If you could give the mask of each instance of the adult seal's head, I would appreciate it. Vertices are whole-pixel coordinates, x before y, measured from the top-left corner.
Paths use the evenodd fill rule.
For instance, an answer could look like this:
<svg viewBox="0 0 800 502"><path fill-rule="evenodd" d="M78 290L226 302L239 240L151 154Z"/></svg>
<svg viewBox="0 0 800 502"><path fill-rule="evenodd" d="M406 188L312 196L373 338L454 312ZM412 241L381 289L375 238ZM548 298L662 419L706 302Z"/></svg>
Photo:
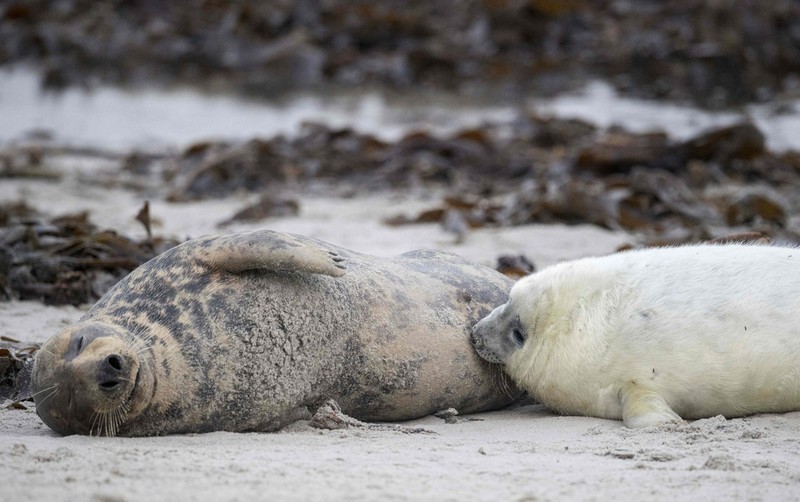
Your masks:
<svg viewBox="0 0 800 502"><path fill-rule="evenodd" d="M95 321L90 321L79 324L64 331L47 341L38 352L33 374L34 399L37 412L43 421L56 432L63 434L115 435L117 428L131 415L137 414L146 404L154 384L145 342L113 325Z"/></svg>

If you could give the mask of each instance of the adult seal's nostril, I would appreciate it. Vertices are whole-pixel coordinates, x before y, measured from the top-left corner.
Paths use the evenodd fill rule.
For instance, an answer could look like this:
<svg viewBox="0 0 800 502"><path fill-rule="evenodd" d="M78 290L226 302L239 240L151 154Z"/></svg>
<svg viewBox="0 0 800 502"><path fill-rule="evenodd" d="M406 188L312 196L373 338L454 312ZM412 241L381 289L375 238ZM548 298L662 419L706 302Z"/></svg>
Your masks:
<svg viewBox="0 0 800 502"><path fill-rule="evenodd" d="M122 387L120 384L125 380L128 366L124 357L118 354L110 354L103 359L100 363L96 377L96 381L101 390L110 392Z"/></svg>
<svg viewBox="0 0 800 502"><path fill-rule="evenodd" d="M108 370L112 372L119 372L123 371L124 367L124 360L121 355L113 354L106 357L105 362Z"/></svg>

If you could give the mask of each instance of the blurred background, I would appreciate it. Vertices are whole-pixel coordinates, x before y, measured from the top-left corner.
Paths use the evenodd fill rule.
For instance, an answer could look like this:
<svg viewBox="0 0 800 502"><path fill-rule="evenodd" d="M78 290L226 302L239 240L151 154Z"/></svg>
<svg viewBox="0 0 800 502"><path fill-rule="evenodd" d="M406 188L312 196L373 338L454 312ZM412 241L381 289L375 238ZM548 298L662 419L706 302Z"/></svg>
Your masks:
<svg viewBox="0 0 800 502"><path fill-rule="evenodd" d="M6 0L0 3L0 298L77 304L93 301L133 267L174 243L209 232L265 227L311 235L366 252L390 254L424 246L448 249L488 264L508 250L499 267L518 274L560 259L630 247L733 238L797 243L800 233L800 112L800 2L712 0L652 1L573 0L375 1L306 0L256 1L186 0L174 1Z"/></svg>
<svg viewBox="0 0 800 502"><path fill-rule="evenodd" d="M110 500L166 483L186 498L235 497L250 490L258 500L281 484L294 497L395 491L392 496L414 496L408 485L449 500L481 484L495 496L502 483L528 498L602 497L609 485L662 500L677 492L763 498L797 487L797 417L764 417L726 424L719 416L679 431L633 437L584 420L535 421L533 436L522 413L485 422L484 435L469 427L442 437L431 451L405 439L335 435L320 443L301 433L257 441L227 436L160 438L158 445L87 444L67 438L53 442L31 408L30 382L33 359L43 340L79 320L92 303L129 272L164 249L203 234L263 228L306 235L364 253L388 256L423 247L449 251L516 277L562 260L630 248L727 239L800 243L800 5L796 0L141 0L0 0L0 414L0 499L52 489ZM161 457L176 467L154 477ZM633 483L607 483L610 475Z"/></svg>

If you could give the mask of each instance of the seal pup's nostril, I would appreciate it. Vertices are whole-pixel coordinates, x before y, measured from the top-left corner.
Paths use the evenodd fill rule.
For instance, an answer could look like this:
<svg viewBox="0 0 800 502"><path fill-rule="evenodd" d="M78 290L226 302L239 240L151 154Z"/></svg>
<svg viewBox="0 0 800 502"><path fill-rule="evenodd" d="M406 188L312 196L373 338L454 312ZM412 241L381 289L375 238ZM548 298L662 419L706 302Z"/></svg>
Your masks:
<svg viewBox="0 0 800 502"><path fill-rule="evenodd" d="M477 324L470 329L470 339L473 345L477 344L478 339L477 336L476 330Z"/></svg>

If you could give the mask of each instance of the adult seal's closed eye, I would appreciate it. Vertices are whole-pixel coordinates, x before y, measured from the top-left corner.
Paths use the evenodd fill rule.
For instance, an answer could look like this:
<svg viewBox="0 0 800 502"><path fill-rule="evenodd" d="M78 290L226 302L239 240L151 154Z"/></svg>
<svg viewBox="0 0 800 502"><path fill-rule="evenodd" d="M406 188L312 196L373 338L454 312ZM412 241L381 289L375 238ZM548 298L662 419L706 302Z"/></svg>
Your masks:
<svg viewBox="0 0 800 502"><path fill-rule="evenodd" d="M511 290L510 299L473 327L472 339L477 352L487 361L501 364L516 383L546 405L561 413L623 420L631 428L720 415L734 417L763 412L800 411L800 324L796 320L800 307L800 249L770 246L732 245L701 245L626 252L558 264L520 280Z"/></svg>
<svg viewBox="0 0 800 502"><path fill-rule="evenodd" d="M151 260L122 280L97 302L80 322L55 336L43 345L34 363L33 388L37 412L46 424L61 434L143 435L214 431L270 431L302 417L329 398L337 399L345 412L363 420L400 420L416 418L450 406L464 413L494 409L510 403L518 393L501 381L502 375L474 353L469 342L469 327L505 298L511 281L493 270L472 264L452 254L424 251L408 253L394 258L380 258L356 253L316 240L267 230L191 240Z"/></svg>

